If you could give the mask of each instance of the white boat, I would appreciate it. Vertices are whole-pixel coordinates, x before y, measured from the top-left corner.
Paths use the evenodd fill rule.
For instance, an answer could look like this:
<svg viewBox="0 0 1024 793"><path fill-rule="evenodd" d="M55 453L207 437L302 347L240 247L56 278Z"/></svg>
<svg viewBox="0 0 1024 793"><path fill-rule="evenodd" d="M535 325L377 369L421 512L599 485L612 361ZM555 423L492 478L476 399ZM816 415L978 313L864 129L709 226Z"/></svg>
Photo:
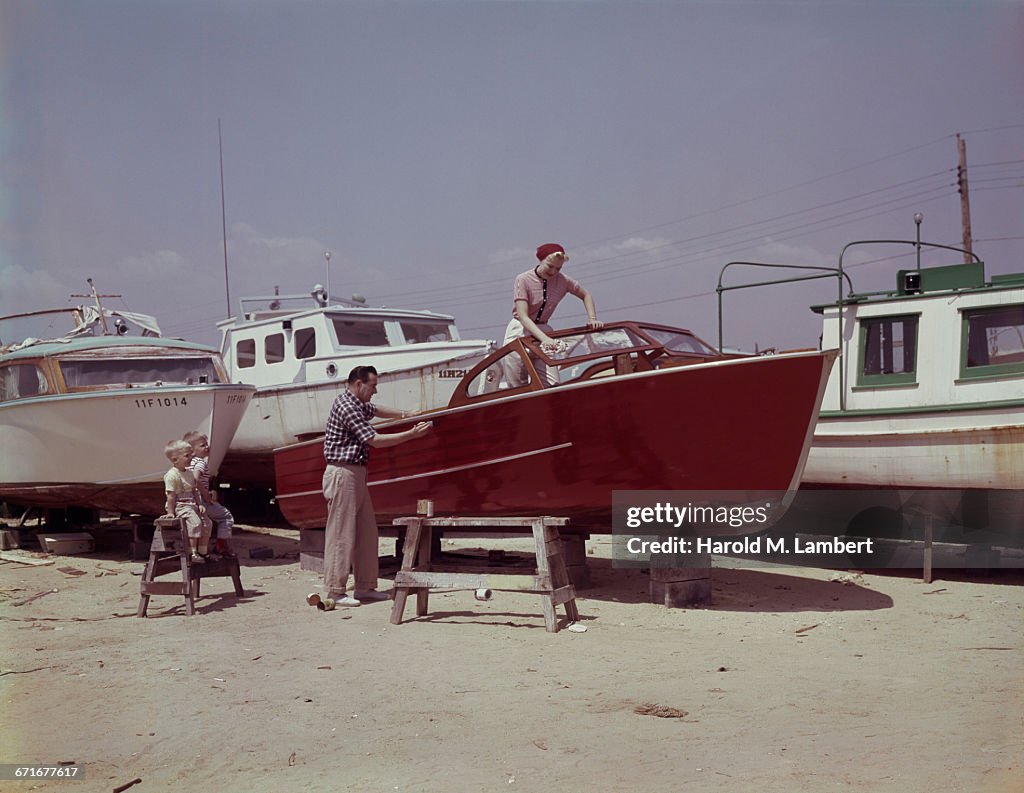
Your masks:
<svg viewBox="0 0 1024 793"><path fill-rule="evenodd" d="M830 378L803 481L838 486L852 484L871 487L952 488L1018 490L1024 488L1024 274L997 276L986 280L983 261L898 271L893 292L850 295L835 304L815 308L823 315L823 347L842 347L842 359Z"/></svg>
<svg viewBox="0 0 1024 793"><path fill-rule="evenodd" d="M334 399L345 386L349 371L356 365L374 365L379 372L378 402L405 411L422 411L446 405L464 374L494 349L492 341L462 339L452 316L425 311L370 307L355 301L329 300L319 284L310 294L241 299L239 316L217 323L222 335L221 351L232 381L255 385L257 390L225 460L221 478L235 486L266 488L274 486L273 449L322 433Z"/></svg>
<svg viewBox="0 0 1024 793"><path fill-rule="evenodd" d="M847 245L887 243L918 248L918 267L897 271L892 291L842 294L834 303L813 307L823 317L822 347L842 350L830 377L802 481L802 488L829 489L833 505L850 518L839 529L871 530L870 523L888 523L888 531L906 536L912 521L929 514L942 526L966 529L944 535L951 541L986 541L1017 545L1024 539L1024 273L986 277L984 263L972 254L970 262L921 267L920 250L937 249L962 259L964 251L928 242L885 240ZM838 268L816 268L841 279L846 278L841 256Z"/></svg>
<svg viewBox="0 0 1024 793"><path fill-rule="evenodd" d="M163 477L170 466L162 452L167 442L195 429L209 436L211 444L210 470L215 474L254 391L253 386L231 384L216 349L207 346L160 337L158 324L148 316L105 310L96 299L96 307L54 309L0 317L0 499L16 505L57 508L71 506L155 515L162 514L164 501ZM47 332L11 343L7 330L16 325L41 325Z"/></svg>

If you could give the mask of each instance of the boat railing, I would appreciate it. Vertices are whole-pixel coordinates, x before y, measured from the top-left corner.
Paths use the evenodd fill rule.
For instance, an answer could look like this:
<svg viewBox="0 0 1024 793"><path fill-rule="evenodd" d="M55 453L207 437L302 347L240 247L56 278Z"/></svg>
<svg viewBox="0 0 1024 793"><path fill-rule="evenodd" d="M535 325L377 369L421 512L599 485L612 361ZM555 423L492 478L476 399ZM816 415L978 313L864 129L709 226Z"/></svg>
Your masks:
<svg viewBox="0 0 1024 793"><path fill-rule="evenodd" d="M723 294L728 291L801 282L826 278L837 278L838 300L842 301L842 281L846 280L852 294L853 286L848 274L843 271L841 263L839 267L831 267L743 261L732 261L722 267L716 287L718 314L718 351L724 355L723 327L724 323L723 302ZM799 275L776 279L729 285L722 284L727 271L735 266L803 271L811 274Z"/></svg>
<svg viewBox="0 0 1024 793"><path fill-rule="evenodd" d="M728 263L721 269L716 287L718 315L718 352L724 355L723 322L723 294L728 291L786 284L829 278L837 278L837 299L841 303L844 278L848 284L851 294L853 290L852 280L843 270L840 258L840 266L833 267L742 261L733 261ZM723 285L724 276L729 269L737 266L771 269L782 269L802 272L806 274L770 280L730 285ZM839 389L841 402L845 402L844 375L842 360L839 361ZM842 319L840 315L840 339L842 339ZM843 354L840 348L840 359Z"/></svg>
<svg viewBox="0 0 1024 793"><path fill-rule="evenodd" d="M723 325L723 294L728 291L800 282L825 278L837 278L837 306L841 307L844 303L843 284L844 279L849 287L848 301L859 301L871 296L893 294L889 292L855 293L849 274L844 268L844 258L851 248L866 245L912 245L917 252L916 271L921 269L921 248L949 250L962 253L966 261L973 257L975 263L982 264L981 259L971 251L952 246L915 240L879 239L875 240L859 240L846 244L840 254L837 267L739 261L728 262L721 270L716 288L718 311L718 338L719 352L724 354ZM771 280L731 285L724 285L723 280L727 270L737 266L802 271L806 274ZM843 311L838 311L838 337L840 341L840 358L838 366L840 409L845 409L846 397L845 381L846 377L843 359Z"/></svg>

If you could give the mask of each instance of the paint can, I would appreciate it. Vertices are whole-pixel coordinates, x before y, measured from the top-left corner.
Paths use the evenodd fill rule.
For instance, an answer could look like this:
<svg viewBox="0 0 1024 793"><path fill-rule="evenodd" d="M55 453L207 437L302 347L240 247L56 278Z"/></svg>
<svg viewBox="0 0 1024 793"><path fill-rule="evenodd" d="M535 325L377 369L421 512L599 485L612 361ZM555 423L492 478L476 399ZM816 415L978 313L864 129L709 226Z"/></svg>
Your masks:
<svg viewBox="0 0 1024 793"><path fill-rule="evenodd" d="M336 603L334 599L329 597L321 597L319 593L314 593L307 594L306 599L307 604L315 607L322 611L327 611L332 610L336 607Z"/></svg>

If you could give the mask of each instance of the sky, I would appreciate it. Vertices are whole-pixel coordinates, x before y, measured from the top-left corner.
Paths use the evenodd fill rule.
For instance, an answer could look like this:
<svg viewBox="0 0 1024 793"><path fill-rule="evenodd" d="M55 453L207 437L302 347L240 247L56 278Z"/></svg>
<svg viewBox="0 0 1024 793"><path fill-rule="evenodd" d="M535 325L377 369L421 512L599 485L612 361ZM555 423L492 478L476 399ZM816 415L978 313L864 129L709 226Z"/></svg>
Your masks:
<svg viewBox="0 0 1024 793"><path fill-rule="evenodd" d="M601 320L644 319L687 327L714 344L717 340L716 284L727 261L753 261L834 267L844 244L861 239L915 239L914 212L922 212L921 239L947 245L962 244L956 134L965 139L973 246L991 274L1024 271L1024 2L901 0L637 2L626 0L350 2L254 0L4 0L0 5L0 314L69 305L92 277L109 306L155 315L166 334L217 345L217 325L245 296L306 293L329 278L333 296L364 295L369 303L453 314L466 338L500 338L511 314L513 277L534 265L537 245L559 241L571 255L564 270L594 294ZM725 344L746 349L816 346L821 328L808 306L835 298L833 280L725 293ZM845 259L858 291L893 288L896 268L915 266L913 245L896 249L858 248ZM569 296L554 317L556 328L584 322L583 304ZM730 269L727 284L765 278L750 270ZM948 264L957 257L923 255L923 264Z"/></svg>

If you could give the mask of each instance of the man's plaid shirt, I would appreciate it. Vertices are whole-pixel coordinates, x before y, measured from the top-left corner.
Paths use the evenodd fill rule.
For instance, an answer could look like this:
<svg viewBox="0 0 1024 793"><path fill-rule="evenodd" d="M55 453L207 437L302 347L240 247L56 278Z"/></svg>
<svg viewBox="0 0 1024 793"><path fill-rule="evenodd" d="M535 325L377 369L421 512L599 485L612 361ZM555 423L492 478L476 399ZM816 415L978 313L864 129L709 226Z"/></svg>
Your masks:
<svg viewBox="0 0 1024 793"><path fill-rule="evenodd" d="M369 423L376 413L376 407L371 403L363 403L351 392L346 390L336 397L327 421L324 440L324 455L328 464L344 464L367 465L369 449L368 443L377 433Z"/></svg>

